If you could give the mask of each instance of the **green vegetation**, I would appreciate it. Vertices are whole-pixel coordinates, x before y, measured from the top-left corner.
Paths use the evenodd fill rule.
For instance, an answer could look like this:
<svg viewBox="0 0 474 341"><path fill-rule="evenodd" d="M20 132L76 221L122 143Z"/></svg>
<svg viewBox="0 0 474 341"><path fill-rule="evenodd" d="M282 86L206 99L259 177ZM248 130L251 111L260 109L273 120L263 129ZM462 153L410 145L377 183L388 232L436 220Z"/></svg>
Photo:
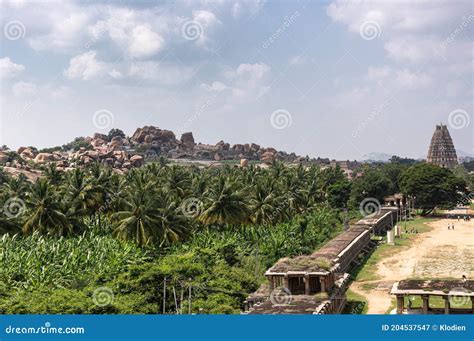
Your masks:
<svg viewBox="0 0 474 341"><path fill-rule="evenodd" d="M422 299L420 295L415 296L406 296L404 299L404 306L406 307L411 306L412 309L417 309L415 308L422 309ZM462 299L454 298L450 300L452 308L471 308L471 303L470 299L466 298ZM443 308L444 310L445 305L445 301L443 297L439 296L429 296L429 304L430 308Z"/></svg>
<svg viewBox="0 0 474 341"><path fill-rule="evenodd" d="M30 184L23 175L14 179L0 169L0 204L4 214L0 215L0 313L212 313L238 313L242 308L243 300L262 283L265 270L281 258L311 253L341 231L343 216L349 219L359 216L358 200L365 196L382 200L384 195L393 193L400 187L400 181L409 167L400 163L364 168L362 176L350 183L340 168L289 167L277 162L267 169L251 166L244 168L229 165L203 168L172 165L162 160L120 175L109 168L97 164L67 172L60 172L52 165L43 167L44 177ZM412 235L408 234L394 246L383 246L375 251L356 278L368 280L375 277L373 267L377 259L410 242ZM408 222L407 227L423 232L425 219ZM107 304L97 304L98 295L104 289L111 298ZM77 138L71 149L79 148L85 141ZM446 185L458 186L462 182L450 181ZM327 267L326 262L320 262L319 267Z"/></svg>
<svg viewBox="0 0 474 341"><path fill-rule="evenodd" d="M125 138L125 134L122 130L117 128L114 128L110 130L107 135L109 141L113 140L111 139L117 136L123 138Z"/></svg>
<svg viewBox="0 0 474 341"><path fill-rule="evenodd" d="M342 313L345 314L366 314L368 310L368 304L367 300L364 296L360 295L349 289L348 289L346 293L347 302L345 307Z"/></svg>
<svg viewBox="0 0 474 341"><path fill-rule="evenodd" d="M401 178L401 188L403 193L416 198L416 206L422 210L422 215L426 215L430 213L437 207L443 209L451 209L460 203L465 204L469 193L465 179L456 176L450 170L429 164L419 164L409 168Z"/></svg>
<svg viewBox="0 0 474 341"><path fill-rule="evenodd" d="M74 287L97 276L119 271L126 269L128 265L142 263L148 259L147 252L130 243L123 243L109 236L96 235L92 232L87 232L80 236L73 238L54 238L41 235L37 231L26 239L18 235L13 236L5 235L1 238L0 261L2 265L0 269L0 280L8 286L34 290L41 288L67 286Z"/></svg>
<svg viewBox="0 0 474 341"><path fill-rule="evenodd" d="M2 232L0 254L0 313L179 313L239 313L243 300L262 283L264 271L281 257L311 253L342 230L342 222L339 210L330 207L321 188L313 181L326 172L315 168L288 168L278 163L266 170L251 167L247 169L229 167L207 168L169 166L162 162L131 171L124 175L118 175L111 170L97 165L64 173L51 166L45 168L45 176L34 183L28 183L24 177L12 178L0 171L1 186L0 199L7 213L0 216ZM95 293L103 286L113 294L112 302L103 306L96 304Z"/></svg>

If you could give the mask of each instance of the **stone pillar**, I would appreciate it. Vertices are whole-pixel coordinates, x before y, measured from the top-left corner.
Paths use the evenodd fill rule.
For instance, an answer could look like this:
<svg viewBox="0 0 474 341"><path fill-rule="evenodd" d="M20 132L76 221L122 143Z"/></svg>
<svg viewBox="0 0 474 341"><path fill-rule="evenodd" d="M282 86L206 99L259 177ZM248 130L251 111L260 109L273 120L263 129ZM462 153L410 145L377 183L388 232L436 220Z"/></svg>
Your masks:
<svg viewBox="0 0 474 341"><path fill-rule="evenodd" d="M268 281L269 279L269 291L272 292L274 290L275 286L274 280L274 276L269 276Z"/></svg>
<svg viewBox="0 0 474 341"><path fill-rule="evenodd" d="M394 230L392 229L387 231L387 244L394 245Z"/></svg>
<svg viewBox="0 0 474 341"><path fill-rule="evenodd" d="M445 305L444 314L450 314L450 307L449 296L445 296L443 297Z"/></svg>
<svg viewBox="0 0 474 341"><path fill-rule="evenodd" d="M305 295L310 295L310 279L309 275L305 275L304 279L305 283Z"/></svg>
<svg viewBox="0 0 474 341"><path fill-rule="evenodd" d="M404 306L404 296L402 295L398 295L396 296L397 302L397 314L403 314Z"/></svg>
<svg viewBox="0 0 474 341"><path fill-rule="evenodd" d="M284 276L284 288L288 289L289 291L289 281L288 276L286 273Z"/></svg>
<svg viewBox="0 0 474 341"><path fill-rule="evenodd" d="M325 292L326 290L326 288L325 277L319 277L320 282L321 286L321 292Z"/></svg>
<svg viewBox="0 0 474 341"><path fill-rule="evenodd" d="M424 314L428 314L429 306L429 295L423 295L421 296L422 300L422 313Z"/></svg>

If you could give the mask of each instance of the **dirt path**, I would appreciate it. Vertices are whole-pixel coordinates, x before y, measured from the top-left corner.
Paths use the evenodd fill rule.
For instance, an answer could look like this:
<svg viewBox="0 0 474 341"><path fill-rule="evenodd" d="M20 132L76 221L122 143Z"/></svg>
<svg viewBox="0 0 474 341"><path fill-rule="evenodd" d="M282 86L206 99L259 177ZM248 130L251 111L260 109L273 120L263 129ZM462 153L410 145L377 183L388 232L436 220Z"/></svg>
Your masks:
<svg viewBox="0 0 474 341"><path fill-rule="evenodd" d="M375 281L353 282L350 289L368 299L368 314L385 314L390 307L391 303L390 289L393 283L400 280L413 277L434 278L443 278L448 277L461 278L463 274L470 278L474 278L474 221L466 222L455 219L443 219L428 223L434 229L427 233L421 234L415 239L409 248L382 260L377 265L377 275L380 279ZM367 291L362 288L362 284L370 284L375 287ZM448 224L452 225L454 222L455 230L448 230Z"/></svg>

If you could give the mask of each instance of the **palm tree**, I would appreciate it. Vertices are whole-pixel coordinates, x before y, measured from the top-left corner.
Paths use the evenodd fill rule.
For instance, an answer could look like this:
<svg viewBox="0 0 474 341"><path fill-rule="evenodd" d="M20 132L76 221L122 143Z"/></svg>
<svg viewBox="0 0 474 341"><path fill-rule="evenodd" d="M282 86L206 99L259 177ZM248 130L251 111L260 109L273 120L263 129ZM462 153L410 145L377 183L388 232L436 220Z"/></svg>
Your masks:
<svg viewBox="0 0 474 341"><path fill-rule="evenodd" d="M219 225L230 224L238 224L250 222L250 213L243 195L237 188L237 186L223 177L218 179L216 186L212 186L204 193L205 203L205 209L198 219L203 223L209 225L215 224Z"/></svg>
<svg viewBox="0 0 474 341"><path fill-rule="evenodd" d="M123 205L123 209L113 214L112 219L115 224L114 234L118 239L125 240L134 240L137 244L142 246L156 243L159 239L158 230L155 228L159 222L159 210L152 197L142 188L137 188L134 190L128 190Z"/></svg>
<svg viewBox="0 0 474 341"><path fill-rule="evenodd" d="M69 172L62 190L64 200L70 208L70 211L79 216L90 215L94 214L93 208L97 206L97 201L101 200L99 195L98 188L94 186L90 178L88 178L83 170L79 169L74 169L73 171Z"/></svg>
<svg viewBox="0 0 474 341"><path fill-rule="evenodd" d="M113 214L112 218L115 223L115 228L114 235L121 240L133 240L139 245L144 246L152 244L164 245L173 243L185 237L190 226L188 221L184 216L179 214L176 203L163 193L158 194L145 188L138 188L136 189L128 189L126 195L124 202L124 208L120 211Z"/></svg>
<svg viewBox="0 0 474 341"><path fill-rule="evenodd" d="M51 184L56 185L60 183L62 179L62 172L58 170L55 164L53 163L49 163L46 167L44 174Z"/></svg>
<svg viewBox="0 0 474 341"><path fill-rule="evenodd" d="M35 231L46 234L62 235L66 235L71 233L80 226L74 218L67 215L58 197L49 183L46 178L41 178L31 185L27 196L26 203L25 221L23 225L23 233L29 234Z"/></svg>
<svg viewBox="0 0 474 341"><path fill-rule="evenodd" d="M174 201L168 196L163 193L159 196L163 199L160 201L161 207L159 210L159 225L157 226L161 241L159 245L168 245L186 238L190 230L191 226L190 220L183 215L177 206L176 202Z"/></svg>
<svg viewBox="0 0 474 341"><path fill-rule="evenodd" d="M166 176L166 181L164 186L167 191L174 194L181 199L185 198L190 187L190 179L187 170L181 167L177 166L173 166L168 169Z"/></svg>
<svg viewBox="0 0 474 341"><path fill-rule="evenodd" d="M272 179L266 179L267 181L256 184L250 199L250 208L253 213L252 220L255 224L262 224L264 225L280 221L287 215L284 208L283 196L278 194L275 188L275 181Z"/></svg>

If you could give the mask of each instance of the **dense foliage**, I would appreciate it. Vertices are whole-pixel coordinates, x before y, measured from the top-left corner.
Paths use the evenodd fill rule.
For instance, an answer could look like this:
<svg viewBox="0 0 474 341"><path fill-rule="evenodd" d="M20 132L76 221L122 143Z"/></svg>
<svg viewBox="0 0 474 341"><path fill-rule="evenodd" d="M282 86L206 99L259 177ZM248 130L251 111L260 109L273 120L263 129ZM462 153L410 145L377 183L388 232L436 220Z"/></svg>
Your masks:
<svg viewBox="0 0 474 341"><path fill-rule="evenodd" d="M416 206L424 211L422 214L428 214L432 212L434 208L438 208L451 209L455 207L459 204L466 204L469 197L469 192L466 182L461 178L456 176L448 169L429 164L419 164L411 167L407 170L401 179L401 188L404 193L414 198Z"/></svg>
<svg viewBox="0 0 474 341"><path fill-rule="evenodd" d="M328 205L330 192L319 179L324 178L335 183L344 179L341 171L299 167L291 168L278 164L266 170L252 167L244 169L227 166L220 168L177 167L160 162L120 175L107 168L95 165L83 170L78 169L65 173L57 171L53 166L45 168L44 177L31 184L23 177L12 178L0 171L1 186L0 199L6 213L0 216L2 233L0 259L0 280L11 290L0 290L0 312L15 313L52 313L56 312L95 313L100 312L123 313L155 313L162 310L164 277L177 296L168 293L165 311L171 313L187 311L189 287L193 289L191 312L234 313L240 311L244 297L257 288L267 267L281 257L311 252L337 232L342 225L339 212ZM114 292L113 304L102 307L94 303L94 292L103 285Z"/></svg>
<svg viewBox="0 0 474 341"><path fill-rule="evenodd" d="M252 166L244 168L229 165L204 168L169 165L164 159L121 175L97 164L68 172L60 172L53 166L44 167L44 176L32 184L23 176L13 178L0 170L0 202L4 214L0 214L0 313L238 313L246 296L262 284L264 271L279 258L311 253L342 229L343 212L352 209L345 217L358 215L360 201L370 196L382 202L384 196L403 190L406 194L415 195L419 184L428 185L445 192L428 191L430 198L441 193L445 200L434 205L450 206L456 191L465 190L465 182L450 171L423 164L410 167L398 162L380 166L365 166L353 181L349 181L340 168L290 167L277 162L267 169ZM110 303L98 304L102 289L110 297ZM430 176L423 177L424 167L429 167Z"/></svg>

